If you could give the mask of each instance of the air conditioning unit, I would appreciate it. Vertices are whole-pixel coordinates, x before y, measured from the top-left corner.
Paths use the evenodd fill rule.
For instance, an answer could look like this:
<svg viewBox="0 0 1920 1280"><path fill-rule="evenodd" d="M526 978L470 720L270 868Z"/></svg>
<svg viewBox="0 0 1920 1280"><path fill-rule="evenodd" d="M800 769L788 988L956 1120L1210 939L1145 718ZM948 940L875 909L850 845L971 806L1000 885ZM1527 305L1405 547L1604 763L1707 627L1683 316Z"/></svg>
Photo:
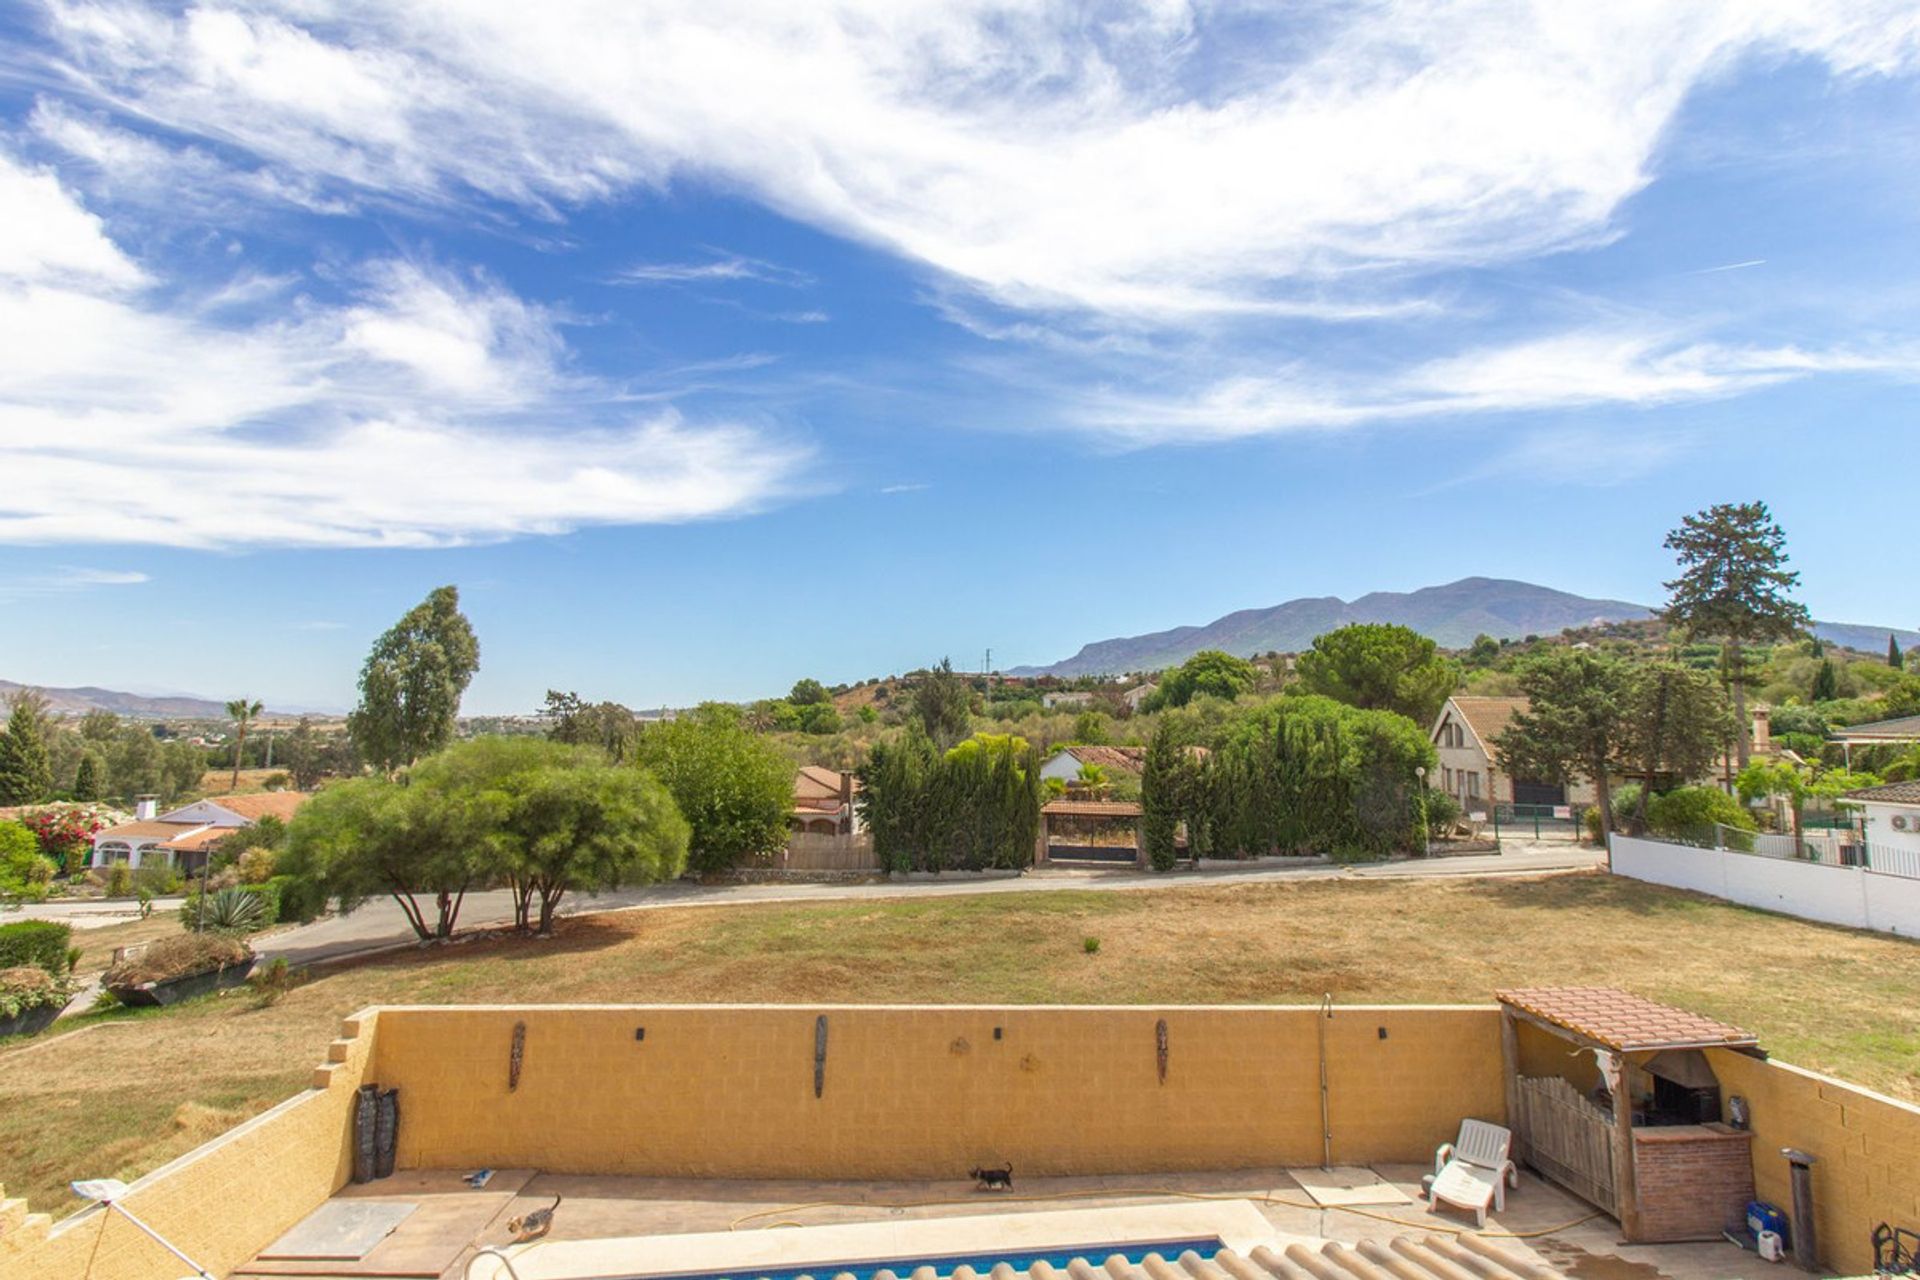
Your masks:
<svg viewBox="0 0 1920 1280"><path fill-rule="evenodd" d="M1890 818L1892 828L1897 831L1920 830L1920 820L1910 820L1906 815L1896 814Z"/></svg>

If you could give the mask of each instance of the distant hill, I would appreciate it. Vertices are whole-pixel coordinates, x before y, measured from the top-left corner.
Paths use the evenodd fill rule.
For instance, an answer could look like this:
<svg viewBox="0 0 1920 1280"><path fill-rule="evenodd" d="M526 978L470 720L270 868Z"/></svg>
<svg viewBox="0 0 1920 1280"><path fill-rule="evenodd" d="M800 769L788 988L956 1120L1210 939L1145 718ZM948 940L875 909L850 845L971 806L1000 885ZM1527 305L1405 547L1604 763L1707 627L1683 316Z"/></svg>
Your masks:
<svg viewBox="0 0 1920 1280"><path fill-rule="evenodd" d="M1005 674L1071 676L1158 670L1173 666L1203 649L1220 649L1243 657L1271 651L1296 652L1308 648L1318 635L1354 622L1403 624L1449 648L1467 647L1481 633L1503 640L1554 634L1571 627L1652 618L1652 608L1624 601L1588 598L1524 582L1476 577L1406 593L1376 592L1349 602L1332 597L1298 599L1267 608L1234 612L1207 624L1089 643L1071 658L1045 666L1015 668ZM1903 649L1920 641L1920 633L1890 628L1817 622L1814 629L1822 639L1870 652L1883 651L1889 631L1901 637Z"/></svg>
<svg viewBox="0 0 1920 1280"><path fill-rule="evenodd" d="M225 702L185 695L151 697L96 687L54 688L31 686L47 698L54 714L77 715L97 709L132 718L157 719L226 719ZM26 686L0 679L0 699Z"/></svg>

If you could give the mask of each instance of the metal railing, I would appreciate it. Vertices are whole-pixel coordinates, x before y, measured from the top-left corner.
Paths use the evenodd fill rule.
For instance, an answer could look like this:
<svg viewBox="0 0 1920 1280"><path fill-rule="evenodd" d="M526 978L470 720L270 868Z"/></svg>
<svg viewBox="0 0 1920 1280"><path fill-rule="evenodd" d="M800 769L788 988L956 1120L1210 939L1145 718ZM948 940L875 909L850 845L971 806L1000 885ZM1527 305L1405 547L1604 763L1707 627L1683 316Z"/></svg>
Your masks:
<svg viewBox="0 0 1920 1280"><path fill-rule="evenodd" d="M1798 836L1791 833L1761 833L1715 824L1711 846L1719 850L1827 866L1860 868L1899 877L1920 879L1920 851L1896 846L1871 846L1863 832L1851 830L1805 830Z"/></svg>

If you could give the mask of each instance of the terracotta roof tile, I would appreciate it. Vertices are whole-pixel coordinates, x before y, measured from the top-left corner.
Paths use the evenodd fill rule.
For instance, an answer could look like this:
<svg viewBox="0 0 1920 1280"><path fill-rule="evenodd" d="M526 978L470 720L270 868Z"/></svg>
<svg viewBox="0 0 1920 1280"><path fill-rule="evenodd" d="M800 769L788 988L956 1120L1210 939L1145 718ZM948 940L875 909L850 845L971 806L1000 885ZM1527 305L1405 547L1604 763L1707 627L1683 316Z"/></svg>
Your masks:
<svg viewBox="0 0 1920 1280"><path fill-rule="evenodd" d="M234 795L219 795L206 797L207 802L221 807L252 823L263 817L271 815L284 821L291 818L296 810L310 798L309 793L286 790L282 791Z"/></svg>
<svg viewBox="0 0 1920 1280"><path fill-rule="evenodd" d="M1754 1046L1758 1039L1744 1030L1688 1011L1654 1002L1616 988L1548 987L1497 991L1497 1000L1549 1023L1576 1033L1618 1052L1722 1045L1731 1047Z"/></svg>
<svg viewBox="0 0 1920 1280"><path fill-rule="evenodd" d="M1848 800L1901 804L1920 804L1920 780L1910 780L1855 790L1845 793L1844 798Z"/></svg>
<svg viewBox="0 0 1920 1280"><path fill-rule="evenodd" d="M1514 715L1525 710L1529 704L1526 697L1456 695L1449 700L1451 705L1489 752L1494 750L1498 738L1508 726Z"/></svg>

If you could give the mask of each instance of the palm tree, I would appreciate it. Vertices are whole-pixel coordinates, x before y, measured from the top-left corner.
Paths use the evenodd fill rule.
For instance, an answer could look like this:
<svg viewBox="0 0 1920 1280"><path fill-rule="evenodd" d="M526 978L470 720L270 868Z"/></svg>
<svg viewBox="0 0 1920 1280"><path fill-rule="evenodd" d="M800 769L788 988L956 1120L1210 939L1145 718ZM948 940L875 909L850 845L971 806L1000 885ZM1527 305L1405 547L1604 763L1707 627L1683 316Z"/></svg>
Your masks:
<svg viewBox="0 0 1920 1280"><path fill-rule="evenodd" d="M242 698L225 703L226 713L236 722L237 735L230 786L230 791L237 789L239 772L242 764L245 742L251 721L263 712L263 703Z"/></svg>

